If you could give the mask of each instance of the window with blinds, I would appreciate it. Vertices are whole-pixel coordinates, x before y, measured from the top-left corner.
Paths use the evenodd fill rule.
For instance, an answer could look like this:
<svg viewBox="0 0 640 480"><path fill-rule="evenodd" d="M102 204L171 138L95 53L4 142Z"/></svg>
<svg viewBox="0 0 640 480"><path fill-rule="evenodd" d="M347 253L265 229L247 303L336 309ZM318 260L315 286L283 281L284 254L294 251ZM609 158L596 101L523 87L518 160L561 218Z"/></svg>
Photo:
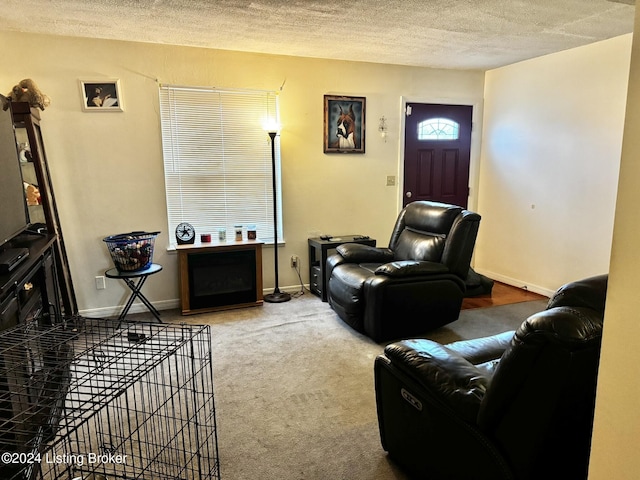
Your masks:
<svg viewBox="0 0 640 480"><path fill-rule="evenodd" d="M160 90L160 105L169 236L172 247L175 243L174 229L181 222L192 223L198 237L202 233L210 233L216 239L220 228L226 229L228 238L233 238L234 225L243 225L245 233L247 225L255 225L259 239L267 243L274 243L271 141L263 125L279 121L277 96L276 92L223 90L208 88L161 85ZM280 193L280 153L279 136L275 136L276 188ZM278 218L278 240L283 239L281 218ZM278 216L281 211L281 200L278 194Z"/></svg>

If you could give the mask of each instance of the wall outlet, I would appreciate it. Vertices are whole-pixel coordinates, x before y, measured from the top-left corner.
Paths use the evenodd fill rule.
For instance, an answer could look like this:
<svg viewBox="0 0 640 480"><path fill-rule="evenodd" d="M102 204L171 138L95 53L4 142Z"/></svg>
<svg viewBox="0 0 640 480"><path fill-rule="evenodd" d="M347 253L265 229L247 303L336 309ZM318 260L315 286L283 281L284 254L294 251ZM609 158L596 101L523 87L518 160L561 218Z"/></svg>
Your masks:
<svg viewBox="0 0 640 480"><path fill-rule="evenodd" d="M105 276L96 276L95 279L95 285L97 290L107 289L106 288L106 281Z"/></svg>
<svg viewBox="0 0 640 480"><path fill-rule="evenodd" d="M296 255L292 255L291 258L291 268L298 268L299 264L299 257Z"/></svg>
<svg viewBox="0 0 640 480"><path fill-rule="evenodd" d="M392 175L390 175L386 177L386 185L389 186L395 186L396 184L396 177Z"/></svg>

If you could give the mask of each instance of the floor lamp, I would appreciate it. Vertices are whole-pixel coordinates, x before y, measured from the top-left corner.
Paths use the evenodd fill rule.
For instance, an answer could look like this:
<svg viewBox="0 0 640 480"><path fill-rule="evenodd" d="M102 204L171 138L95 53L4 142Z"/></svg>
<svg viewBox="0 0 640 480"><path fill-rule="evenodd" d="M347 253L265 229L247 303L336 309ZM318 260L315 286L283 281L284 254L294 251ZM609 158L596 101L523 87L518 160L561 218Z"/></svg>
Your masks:
<svg viewBox="0 0 640 480"><path fill-rule="evenodd" d="M277 134L277 130L269 130L268 134L271 140L272 173L273 208L274 222L274 252L275 274L275 288L273 293L264 296L264 301L271 303L282 303L291 300L291 295L285 292L281 292L279 289L278 264L278 226L277 203L276 176L275 143L275 138Z"/></svg>

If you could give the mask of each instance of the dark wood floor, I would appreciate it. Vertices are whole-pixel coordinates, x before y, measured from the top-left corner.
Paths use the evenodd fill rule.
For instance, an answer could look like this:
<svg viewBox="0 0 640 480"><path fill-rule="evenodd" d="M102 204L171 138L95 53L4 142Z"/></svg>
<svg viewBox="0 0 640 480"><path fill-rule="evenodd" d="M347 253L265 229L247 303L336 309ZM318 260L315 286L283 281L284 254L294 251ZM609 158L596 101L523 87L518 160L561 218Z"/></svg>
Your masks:
<svg viewBox="0 0 640 480"><path fill-rule="evenodd" d="M547 300L547 297L525 290L495 281L491 295L482 295L477 297L467 298L463 299L462 309L467 309L480 308L501 305L516 303L533 300Z"/></svg>

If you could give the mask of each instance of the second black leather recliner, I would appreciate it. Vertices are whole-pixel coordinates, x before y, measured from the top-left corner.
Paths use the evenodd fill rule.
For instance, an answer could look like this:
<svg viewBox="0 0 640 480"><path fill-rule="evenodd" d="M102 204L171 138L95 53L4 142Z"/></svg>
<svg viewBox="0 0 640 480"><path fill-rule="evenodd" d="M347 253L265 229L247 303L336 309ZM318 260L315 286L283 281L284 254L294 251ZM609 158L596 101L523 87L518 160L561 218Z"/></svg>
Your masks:
<svg viewBox="0 0 640 480"><path fill-rule="evenodd" d="M389 455L415 478L434 480L585 480L587 476L608 276L602 275L564 285L549 301L547 309L528 318L517 330L489 337L456 342L446 345L424 339L404 340L388 345L375 362L375 389L382 446Z"/></svg>
<svg viewBox="0 0 640 480"><path fill-rule="evenodd" d="M465 280L468 274L480 220L480 215L454 205L419 200L406 206L399 214L387 249L355 244L339 245L336 253L328 258L326 268L329 304L347 324L378 342L420 334L456 320L459 315L466 287Z"/></svg>

